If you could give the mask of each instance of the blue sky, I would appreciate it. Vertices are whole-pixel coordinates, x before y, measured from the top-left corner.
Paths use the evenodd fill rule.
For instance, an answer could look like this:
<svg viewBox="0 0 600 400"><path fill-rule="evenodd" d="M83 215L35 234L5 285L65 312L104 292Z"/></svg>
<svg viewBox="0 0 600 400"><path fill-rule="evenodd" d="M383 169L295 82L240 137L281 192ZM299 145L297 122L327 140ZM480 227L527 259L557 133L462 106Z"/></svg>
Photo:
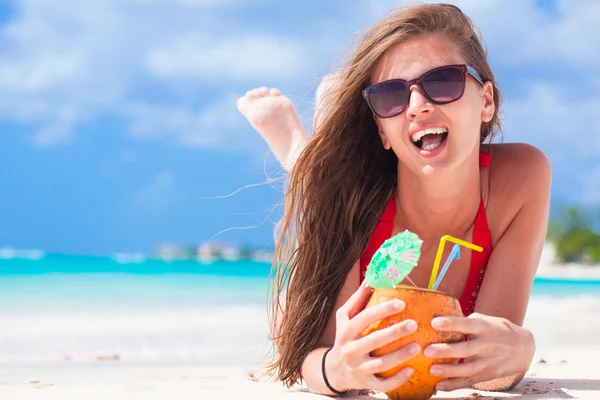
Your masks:
<svg viewBox="0 0 600 400"><path fill-rule="evenodd" d="M272 225L280 213L269 214L281 198L280 184L251 187L226 198L212 199L278 175L278 167L260 138L236 110L235 99L249 89L263 85L277 87L293 99L308 126L315 87L354 37L389 9L409 2L380 0L362 1L170 0L25 0L0 3L0 152L2 192L0 199L0 245L79 254L108 254L114 252L150 252L160 243L199 243L221 233L214 239L265 247L272 243ZM456 2L482 30L494 71L505 94L505 142L529 142L541 148L551 159L554 171L553 206L566 202L593 205L600 203L600 125L595 120L600 111L600 54L592 49L600 40L600 5L597 1L465 0Z"/></svg>

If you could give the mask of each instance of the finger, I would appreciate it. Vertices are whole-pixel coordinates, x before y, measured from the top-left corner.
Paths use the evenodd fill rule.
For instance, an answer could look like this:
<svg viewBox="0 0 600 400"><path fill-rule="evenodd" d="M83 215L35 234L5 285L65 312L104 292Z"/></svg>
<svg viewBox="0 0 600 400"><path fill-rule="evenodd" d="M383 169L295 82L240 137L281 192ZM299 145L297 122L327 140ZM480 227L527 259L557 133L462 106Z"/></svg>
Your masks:
<svg viewBox="0 0 600 400"><path fill-rule="evenodd" d="M273 88L269 90L269 94L272 95L281 95L281 93L278 88Z"/></svg>
<svg viewBox="0 0 600 400"><path fill-rule="evenodd" d="M435 329L441 331L459 332L461 333L478 335L484 332L488 327L488 322L480 318L454 317L446 316L444 317L440 317L434 318L431 322L431 326Z"/></svg>
<svg viewBox="0 0 600 400"><path fill-rule="evenodd" d="M405 320L403 321L392 325L383 329L370 333L370 334L355 341L356 350L362 354L368 354L374 350L386 345L392 342L415 332L418 326L415 320Z"/></svg>
<svg viewBox="0 0 600 400"><path fill-rule="evenodd" d="M405 308L406 304L400 300L389 300L371 307L366 308L350 320L347 331L348 336L348 340L352 340L358 338L364 329L365 329L371 324L385 318L399 313Z"/></svg>
<svg viewBox="0 0 600 400"><path fill-rule="evenodd" d="M367 381L367 388L380 392L389 392L401 386L408 381L414 372L413 368L407 367L398 372L396 375L388 378L380 378L372 374Z"/></svg>
<svg viewBox="0 0 600 400"><path fill-rule="evenodd" d="M369 374L374 374L384 372L413 358L421 351L420 345L416 343L412 343L411 345L405 346L398 350L384 356L378 357L374 357L363 363L359 368L362 371Z"/></svg>
<svg viewBox="0 0 600 400"><path fill-rule="evenodd" d="M427 346L424 351L424 356L431 358L466 358L474 356L481 352L481 343L477 340L471 340L471 341L455 343L438 343Z"/></svg>
<svg viewBox="0 0 600 400"><path fill-rule="evenodd" d="M456 378L444 380L439 382L436 386L436 390L447 391L451 391L460 389L464 388L468 388L479 382L485 382L491 379L481 375L475 375L475 376Z"/></svg>
<svg viewBox="0 0 600 400"><path fill-rule="evenodd" d="M340 307L339 312L345 319L351 319L363 309L366 305L374 289L370 287L366 284L366 280L360 286L356 292L350 297L342 307Z"/></svg>
<svg viewBox="0 0 600 400"><path fill-rule="evenodd" d="M486 368L487 364L486 359L474 357L461 364L434 364L430 369L430 373L435 376L439 376L449 378L465 378L475 376L481 373Z"/></svg>
<svg viewBox="0 0 600 400"><path fill-rule="evenodd" d="M263 86L258 89L258 93L263 96L268 94L269 90L266 86Z"/></svg>

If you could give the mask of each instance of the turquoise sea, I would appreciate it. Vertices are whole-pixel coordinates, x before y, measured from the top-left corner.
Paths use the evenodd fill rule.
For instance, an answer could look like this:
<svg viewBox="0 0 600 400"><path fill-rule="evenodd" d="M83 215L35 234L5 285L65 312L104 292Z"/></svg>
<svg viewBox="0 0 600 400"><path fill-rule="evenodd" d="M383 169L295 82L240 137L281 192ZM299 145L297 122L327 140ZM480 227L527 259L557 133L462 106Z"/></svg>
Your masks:
<svg viewBox="0 0 600 400"><path fill-rule="evenodd" d="M110 305L156 307L175 305L195 307L240 304L262 305L266 304L270 264L246 260L233 262L219 261L206 264L193 261L168 262L157 260L143 260L125 263L109 257L91 257L50 254L40 259L11 258L0 259L0 292L2 296L0 311L33 308L72 307L70 308ZM538 278L534 282L532 296L562 297L580 295L600 296L600 281Z"/></svg>

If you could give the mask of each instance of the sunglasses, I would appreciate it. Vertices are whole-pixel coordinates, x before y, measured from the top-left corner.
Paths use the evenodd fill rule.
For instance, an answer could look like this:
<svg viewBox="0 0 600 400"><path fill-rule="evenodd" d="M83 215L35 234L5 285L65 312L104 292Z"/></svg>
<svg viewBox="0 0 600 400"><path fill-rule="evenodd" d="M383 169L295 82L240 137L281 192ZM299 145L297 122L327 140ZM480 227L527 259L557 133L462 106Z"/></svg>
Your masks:
<svg viewBox="0 0 600 400"><path fill-rule="evenodd" d="M465 65L449 65L435 68L424 73L418 78L408 81L400 79L388 80L371 85L363 90L362 94L373 113L380 118L390 118L401 114L407 107L411 93L410 89L413 85L417 85L425 97L432 103L438 105L447 104L459 100L464 93L467 72L483 86L483 80L480 75L473 67Z"/></svg>

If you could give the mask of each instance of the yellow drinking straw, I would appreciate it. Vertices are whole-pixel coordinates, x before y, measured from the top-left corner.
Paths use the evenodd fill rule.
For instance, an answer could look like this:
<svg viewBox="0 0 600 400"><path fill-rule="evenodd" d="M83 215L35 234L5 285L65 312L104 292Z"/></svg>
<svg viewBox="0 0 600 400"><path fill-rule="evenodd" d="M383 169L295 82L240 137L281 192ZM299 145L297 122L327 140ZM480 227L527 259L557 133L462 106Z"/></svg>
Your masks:
<svg viewBox="0 0 600 400"><path fill-rule="evenodd" d="M444 246L447 241L454 243L467 248L471 249L475 251L482 252L483 248L479 246L473 244L451 236L449 235L444 235L440 240L430 279L428 287L431 290L435 282L438 273L439 267L443 253Z"/></svg>

